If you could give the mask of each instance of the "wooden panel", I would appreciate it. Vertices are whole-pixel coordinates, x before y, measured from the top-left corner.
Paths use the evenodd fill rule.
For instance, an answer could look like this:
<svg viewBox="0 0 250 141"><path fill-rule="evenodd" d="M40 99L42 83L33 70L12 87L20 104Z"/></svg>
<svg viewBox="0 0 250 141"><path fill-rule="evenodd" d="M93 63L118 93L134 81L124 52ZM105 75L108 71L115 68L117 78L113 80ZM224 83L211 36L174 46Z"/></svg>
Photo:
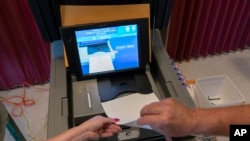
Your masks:
<svg viewBox="0 0 250 141"><path fill-rule="evenodd" d="M110 21L119 20L129 19L138 18L150 18L150 9L149 4L136 4L134 5L120 5L100 6L66 6L64 5L60 6L61 16L61 21L63 26L73 25L80 24L93 23Z"/></svg>

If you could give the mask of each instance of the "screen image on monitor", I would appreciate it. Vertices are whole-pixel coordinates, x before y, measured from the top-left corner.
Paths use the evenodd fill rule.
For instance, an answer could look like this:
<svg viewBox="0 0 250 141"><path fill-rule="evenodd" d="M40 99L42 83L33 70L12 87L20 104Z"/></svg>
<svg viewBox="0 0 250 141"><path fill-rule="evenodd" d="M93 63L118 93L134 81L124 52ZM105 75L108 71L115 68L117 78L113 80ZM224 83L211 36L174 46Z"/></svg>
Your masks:
<svg viewBox="0 0 250 141"><path fill-rule="evenodd" d="M140 67L139 66L138 35L137 24L132 24L130 25L126 25L109 27L83 30L75 31L77 46L81 64L81 67L83 75L94 73L99 73L107 71L115 71L125 69L136 68Z"/></svg>
<svg viewBox="0 0 250 141"><path fill-rule="evenodd" d="M82 25L78 25L66 27L61 27L60 29L66 52L68 59L70 69L76 74L77 79L82 79L92 77L102 76L106 75L110 75L122 72L126 72L144 69L149 60L149 24L147 18L143 18L139 19L135 19L114 21L107 22Z"/></svg>

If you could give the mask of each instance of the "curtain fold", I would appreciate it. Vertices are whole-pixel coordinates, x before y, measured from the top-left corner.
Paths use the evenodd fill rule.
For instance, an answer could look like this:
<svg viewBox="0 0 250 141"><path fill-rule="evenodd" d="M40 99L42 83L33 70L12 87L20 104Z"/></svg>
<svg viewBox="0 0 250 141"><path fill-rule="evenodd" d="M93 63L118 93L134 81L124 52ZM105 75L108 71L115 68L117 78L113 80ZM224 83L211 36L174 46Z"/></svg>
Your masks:
<svg viewBox="0 0 250 141"><path fill-rule="evenodd" d="M41 36L32 14L28 5L27 0L9 1L11 0L2 0L0 3L0 29L1 27L0 36L0 89L9 89L18 86L22 85L23 82L36 83L44 83L48 81L50 76L50 43L44 42Z"/></svg>
<svg viewBox="0 0 250 141"><path fill-rule="evenodd" d="M189 60L193 58L205 57L209 55L221 54L221 53L239 50L246 48L244 47L250 44L250 1L248 0L175 0L173 6L170 23L168 37L166 45L166 49L170 56L177 61Z"/></svg>

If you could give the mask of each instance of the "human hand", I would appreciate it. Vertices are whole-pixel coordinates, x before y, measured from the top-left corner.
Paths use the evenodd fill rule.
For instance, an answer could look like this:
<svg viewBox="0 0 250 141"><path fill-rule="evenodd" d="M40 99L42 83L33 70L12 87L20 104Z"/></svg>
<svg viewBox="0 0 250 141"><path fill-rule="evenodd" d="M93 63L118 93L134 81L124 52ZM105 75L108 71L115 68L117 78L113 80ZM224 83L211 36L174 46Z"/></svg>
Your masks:
<svg viewBox="0 0 250 141"><path fill-rule="evenodd" d="M86 133L84 133L84 136L87 136L87 140L98 140L100 138L110 137L111 136L120 131L121 131L121 127L116 124L115 123L114 119L101 116L96 116L92 118L79 125L79 128L83 127L86 131Z"/></svg>
<svg viewBox="0 0 250 141"><path fill-rule="evenodd" d="M120 126L116 125L114 119L101 116L96 116L84 122L78 126L76 126L59 134L58 135L48 139L45 141L82 141L97 140L100 138L102 138L109 137L122 130L121 129Z"/></svg>
<svg viewBox="0 0 250 141"><path fill-rule="evenodd" d="M192 131L195 125L194 123L195 117L194 110L186 107L172 98L168 98L159 102L155 102L150 104L143 107L141 111L141 117L137 120L138 125L149 125L156 131L162 134L167 138L172 137L178 137L187 135L191 134Z"/></svg>

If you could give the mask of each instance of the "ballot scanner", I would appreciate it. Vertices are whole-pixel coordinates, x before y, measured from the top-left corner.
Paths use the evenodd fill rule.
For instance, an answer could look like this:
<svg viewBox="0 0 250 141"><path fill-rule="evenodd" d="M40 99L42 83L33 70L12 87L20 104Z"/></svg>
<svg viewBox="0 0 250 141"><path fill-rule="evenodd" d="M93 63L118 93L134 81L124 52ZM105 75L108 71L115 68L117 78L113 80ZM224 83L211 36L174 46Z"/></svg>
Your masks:
<svg viewBox="0 0 250 141"><path fill-rule="evenodd" d="M89 1L88 0L75 2L87 5L80 11L86 11L81 14L96 22L85 24L78 24L86 20L74 17L71 12L77 11L79 7L69 6L70 7L62 6L63 9L59 15L62 17L59 21L63 24L59 27L62 39L55 41L51 44L51 70L48 121L48 128L47 137L52 137L68 129L78 125L92 117L98 115L108 116L103 107L102 103L114 100L135 93L139 93L143 95L154 93L159 100L169 97L173 97L180 102L189 107L194 107L195 105L186 88L186 85L180 80L173 61L166 52L164 44L166 36L166 27L170 11L171 0L167 1L155 0L129 0L117 1L111 0L101 1L95 0ZM111 137L99 140L108 141L159 140L165 140L164 136L150 129L125 125L121 125L122 131ZM100 6L103 12L109 12L110 8L118 8L117 13L113 15L106 13L108 21L102 21L91 14L91 8L96 8L96 3ZM180 138L173 138L173 140L180 140L193 139L192 135ZM62 1L66 4L76 4L71 1ZM128 14L127 9L131 11L138 11L133 14ZM121 5L121 7L113 7L108 4ZM65 14L65 10L69 10L69 15ZM136 5L127 5L127 3L134 4ZM65 65L65 60L69 64ZM150 2L150 8L147 6ZM89 13L89 16L83 14ZM72 23L73 20L78 23ZM124 114L130 114L130 111ZM122 12L125 8L125 13Z"/></svg>
<svg viewBox="0 0 250 141"><path fill-rule="evenodd" d="M75 75L72 75L69 69L65 67L63 51L63 42L60 40L52 43L51 50L52 57L51 64L51 75L50 88L49 105L48 128L48 137L54 136L70 128L78 125L88 119L96 115L106 115L101 105L101 101L98 89L97 78L92 78L80 81L81 84L73 82L78 81ZM152 60L150 63L146 63L145 72L153 92L157 95L158 98L163 99L168 97L172 97L190 108L195 106L185 86L182 82L178 80L178 76L173 66L171 59L165 50L159 30L151 30L152 40ZM164 136L152 130L126 126L122 126L123 130L116 135L102 140L112 141L123 140L164 140ZM190 138L193 136L184 137L183 139ZM176 140L182 140L183 138L176 138ZM86 92L91 92L91 97Z"/></svg>

